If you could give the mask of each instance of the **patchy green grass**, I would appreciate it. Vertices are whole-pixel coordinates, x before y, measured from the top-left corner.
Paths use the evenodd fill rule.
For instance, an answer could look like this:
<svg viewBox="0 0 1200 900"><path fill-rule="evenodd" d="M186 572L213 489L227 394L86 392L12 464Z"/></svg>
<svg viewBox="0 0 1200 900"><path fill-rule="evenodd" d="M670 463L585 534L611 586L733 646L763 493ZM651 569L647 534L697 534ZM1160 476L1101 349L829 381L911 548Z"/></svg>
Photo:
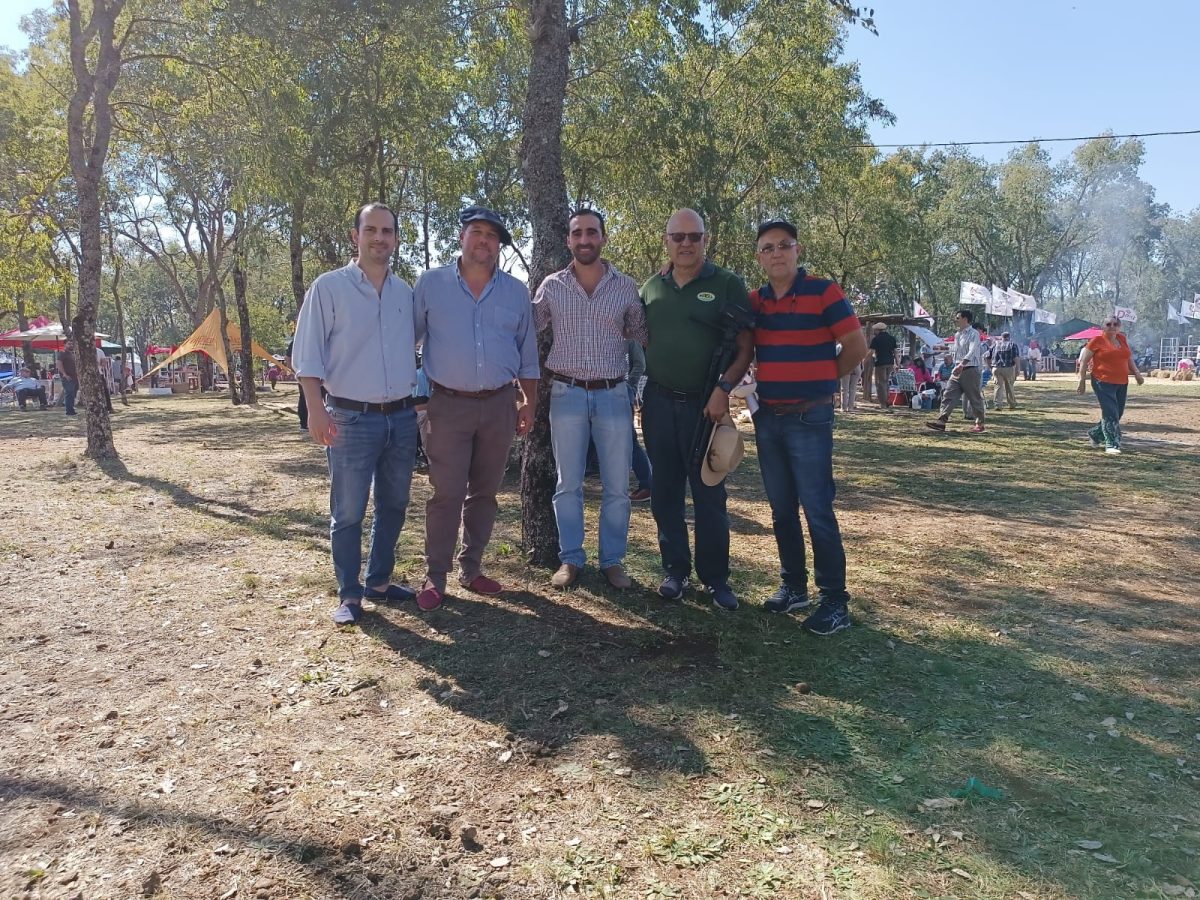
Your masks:
<svg viewBox="0 0 1200 900"><path fill-rule="evenodd" d="M1017 897L1148 898L1185 895L1200 882L1200 636L1195 580L1199 544L1190 511L1199 492L1200 386L1151 384L1130 394L1126 455L1094 454L1081 437L1095 407L1060 379L1018 384L1023 410L995 414L985 435L928 433L919 415L867 411L838 420L836 465L856 628L822 640L758 608L776 584L777 563L750 433L746 461L730 484L734 577L744 607L730 616L693 593L680 605L657 599L658 552L649 510L635 505L628 567L643 589L617 593L590 567L577 587L560 593L522 563L516 484L504 496L488 565L511 589L499 598L457 596L433 614L380 606L357 629L331 627L323 459L270 399L263 411L234 410L213 399L139 402L116 417L122 463L100 469L77 460L79 423L0 416L0 438L26 448L0 486L20 509L5 540L3 713L0 827L8 856L2 884L15 896L52 883L96 897L136 896L156 872L168 897L251 896L340 897ZM417 477L397 577L419 580L424 479ZM39 517L70 523L64 541L41 540ZM589 493L589 533L594 535L598 491ZM972 778L1000 796L964 790Z"/></svg>

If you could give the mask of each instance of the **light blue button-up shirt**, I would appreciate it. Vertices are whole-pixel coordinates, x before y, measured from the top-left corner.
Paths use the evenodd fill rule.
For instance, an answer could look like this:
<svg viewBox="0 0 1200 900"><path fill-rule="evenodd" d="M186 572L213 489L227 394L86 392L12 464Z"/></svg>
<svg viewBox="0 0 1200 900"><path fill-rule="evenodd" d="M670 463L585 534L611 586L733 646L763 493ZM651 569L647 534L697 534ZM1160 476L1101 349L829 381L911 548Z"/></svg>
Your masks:
<svg viewBox="0 0 1200 900"><path fill-rule="evenodd" d="M417 341L424 341L423 364L429 380L452 390L473 392L491 390L504 386L514 379L538 379L540 374L530 295L525 284L498 269L477 301L463 279L457 261L449 265L429 270L418 278L414 291Z"/></svg>
<svg viewBox="0 0 1200 900"><path fill-rule="evenodd" d="M412 396L416 385L414 304L412 289L405 281L389 271L381 295L356 263L352 262L344 267L321 275L310 285L298 319L292 355L295 370L299 376L320 378L329 395L373 404L393 401Z"/></svg>

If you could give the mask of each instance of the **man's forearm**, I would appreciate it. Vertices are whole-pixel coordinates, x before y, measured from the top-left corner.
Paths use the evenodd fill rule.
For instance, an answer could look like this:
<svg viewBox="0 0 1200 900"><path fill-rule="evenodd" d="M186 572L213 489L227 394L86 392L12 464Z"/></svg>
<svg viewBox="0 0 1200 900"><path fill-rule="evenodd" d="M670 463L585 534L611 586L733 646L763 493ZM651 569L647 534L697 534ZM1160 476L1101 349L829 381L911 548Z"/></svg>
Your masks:
<svg viewBox="0 0 1200 900"><path fill-rule="evenodd" d="M537 406L538 391L539 379L518 379L524 396L525 403L529 405L531 409L536 410Z"/></svg>

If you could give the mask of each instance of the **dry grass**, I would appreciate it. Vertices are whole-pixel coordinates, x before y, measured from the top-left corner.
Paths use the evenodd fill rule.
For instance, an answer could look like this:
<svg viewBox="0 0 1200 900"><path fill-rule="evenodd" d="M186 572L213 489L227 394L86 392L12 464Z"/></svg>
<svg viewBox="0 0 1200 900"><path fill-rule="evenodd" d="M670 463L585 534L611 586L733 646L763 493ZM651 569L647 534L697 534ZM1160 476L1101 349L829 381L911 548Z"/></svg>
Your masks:
<svg viewBox="0 0 1200 900"><path fill-rule="evenodd" d="M489 565L513 589L498 599L465 596L426 616L409 609L377 608L360 628L332 628L324 462L276 397L257 410L230 409L221 399L142 399L116 417L121 464L101 468L79 460L81 426L55 413L0 413L0 438L8 448L1 604L5 653L0 674L0 886L5 897L317 897L1172 897L1200 880L1200 717L1194 504L1199 488L1200 394L1194 384L1158 382L1131 391L1125 456L1094 455L1081 438L1095 400L1074 396L1070 378L1017 384L1025 409L995 415L985 436L925 434L917 415L864 412L839 422L839 498L858 627L821 641L754 607L774 587L775 553L752 451L731 485L736 587L749 602L731 617L694 598L668 606L644 591L612 592L591 569L579 588L559 594L521 563L516 494L506 493ZM636 506L629 567L642 586L657 583L650 511ZM418 478L400 556L401 576L418 576L424 479ZM973 776L1005 795L935 805Z"/></svg>

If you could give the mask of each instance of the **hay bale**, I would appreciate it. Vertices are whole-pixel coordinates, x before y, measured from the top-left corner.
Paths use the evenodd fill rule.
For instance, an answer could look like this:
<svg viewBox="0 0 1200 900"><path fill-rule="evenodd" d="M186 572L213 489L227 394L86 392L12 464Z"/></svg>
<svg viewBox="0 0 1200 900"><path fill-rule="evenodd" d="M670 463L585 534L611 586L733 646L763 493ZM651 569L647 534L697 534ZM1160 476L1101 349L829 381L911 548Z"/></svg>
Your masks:
<svg viewBox="0 0 1200 900"><path fill-rule="evenodd" d="M1184 381L1190 381L1194 380L1195 376L1195 372L1189 369L1183 373L1184 377L1183 378Z"/></svg>

